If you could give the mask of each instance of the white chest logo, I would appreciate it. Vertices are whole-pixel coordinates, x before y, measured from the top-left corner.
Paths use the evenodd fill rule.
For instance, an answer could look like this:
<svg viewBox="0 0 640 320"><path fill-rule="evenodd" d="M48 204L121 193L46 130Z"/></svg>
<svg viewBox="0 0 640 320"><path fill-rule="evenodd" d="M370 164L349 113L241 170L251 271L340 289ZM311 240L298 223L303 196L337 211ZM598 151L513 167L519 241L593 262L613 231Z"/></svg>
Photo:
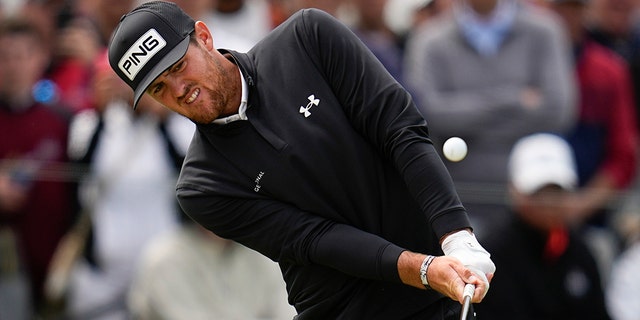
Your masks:
<svg viewBox="0 0 640 320"><path fill-rule="evenodd" d="M304 106L300 106L299 113L304 114L305 117L309 117L311 114L310 109L314 106L318 106L320 102L320 99L316 99L314 95L313 94L309 96L308 97L309 103L307 103L306 107Z"/></svg>
<svg viewBox="0 0 640 320"><path fill-rule="evenodd" d="M154 29L150 29L137 40L126 52L119 61L118 66L123 73L124 73L132 82L138 73L151 59L156 54L166 45L165 39Z"/></svg>

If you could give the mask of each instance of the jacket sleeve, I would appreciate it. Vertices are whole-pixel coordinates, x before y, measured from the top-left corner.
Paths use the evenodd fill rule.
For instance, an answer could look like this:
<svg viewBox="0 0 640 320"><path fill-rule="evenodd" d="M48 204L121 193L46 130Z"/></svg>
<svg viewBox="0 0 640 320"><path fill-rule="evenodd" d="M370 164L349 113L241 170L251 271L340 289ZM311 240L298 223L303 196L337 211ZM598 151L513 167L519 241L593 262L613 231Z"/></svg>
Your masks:
<svg viewBox="0 0 640 320"><path fill-rule="evenodd" d="M400 283L396 265L397 258L403 249L377 236L347 225L336 223L313 214L302 212L296 207L275 200L231 198L208 195L192 189L183 188L178 191L178 198L183 209L188 213L198 213L191 217L209 230L222 237L231 239L257 251L277 262L305 265L316 264L324 265L354 276Z"/></svg>
<svg viewBox="0 0 640 320"><path fill-rule="evenodd" d="M606 125L608 131L605 155L601 169L602 174L608 175L614 182L615 187L621 189L628 187L636 175L636 165L638 157L638 136L633 93L631 89L631 78L627 70L625 62L621 61L612 70L611 88L612 98L609 102L609 106L612 110Z"/></svg>
<svg viewBox="0 0 640 320"><path fill-rule="evenodd" d="M384 67L352 32L329 15L317 10L304 10L303 15L303 23L306 37L301 41L306 41L311 54L333 89L355 129L379 149L380 153L394 164L404 179L412 195L417 201L438 238L453 230L471 227L466 213L459 199L450 176L430 140L426 123L418 111L409 93L386 71Z"/></svg>

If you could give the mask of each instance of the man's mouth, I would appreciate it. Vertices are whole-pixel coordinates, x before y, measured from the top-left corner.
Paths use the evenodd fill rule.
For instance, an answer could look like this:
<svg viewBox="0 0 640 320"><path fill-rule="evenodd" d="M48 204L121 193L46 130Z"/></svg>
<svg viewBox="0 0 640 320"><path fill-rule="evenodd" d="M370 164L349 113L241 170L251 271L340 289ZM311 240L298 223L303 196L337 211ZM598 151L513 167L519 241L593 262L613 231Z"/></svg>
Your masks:
<svg viewBox="0 0 640 320"><path fill-rule="evenodd" d="M186 104L189 104L195 101L199 95L200 91L198 88L194 90L194 91L185 101Z"/></svg>

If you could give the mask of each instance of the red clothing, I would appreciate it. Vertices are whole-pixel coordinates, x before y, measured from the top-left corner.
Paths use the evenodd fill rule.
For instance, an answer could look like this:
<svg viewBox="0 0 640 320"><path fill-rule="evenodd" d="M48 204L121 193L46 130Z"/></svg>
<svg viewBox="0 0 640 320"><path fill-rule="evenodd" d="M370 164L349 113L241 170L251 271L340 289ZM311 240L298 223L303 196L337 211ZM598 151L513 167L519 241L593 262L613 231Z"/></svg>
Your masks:
<svg viewBox="0 0 640 320"><path fill-rule="evenodd" d="M581 183L585 183L596 174L603 172L614 180L617 187L622 188L628 185L633 179L635 174L638 148L638 136L634 105L634 99L631 89L631 81L626 62L610 50L594 42L588 41L583 47L578 57L576 69L580 88L579 122L576 129L568 139L574 147Z"/></svg>
<svg viewBox="0 0 640 320"><path fill-rule="evenodd" d="M23 260L33 285L36 305L41 297L41 287L50 259L59 240L67 229L70 222L70 188L59 166L66 161L68 122L50 108L43 105L35 105L26 110L17 112L11 111L5 106L0 106L0 167L6 170L8 164L16 172L21 169L20 179L29 189L29 198L25 206L17 212L5 212L0 209L0 228L11 227L17 236ZM40 169L30 173L23 167L27 160L42 160Z"/></svg>
<svg viewBox="0 0 640 320"><path fill-rule="evenodd" d="M93 107L92 94L90 84L92 80L93 72L92 68L85 65L78 61L71 59L63 59L58 61L54 69L49 72L49 78L57 85L59 104L67 108L73 113L88 109Z"/></svg>

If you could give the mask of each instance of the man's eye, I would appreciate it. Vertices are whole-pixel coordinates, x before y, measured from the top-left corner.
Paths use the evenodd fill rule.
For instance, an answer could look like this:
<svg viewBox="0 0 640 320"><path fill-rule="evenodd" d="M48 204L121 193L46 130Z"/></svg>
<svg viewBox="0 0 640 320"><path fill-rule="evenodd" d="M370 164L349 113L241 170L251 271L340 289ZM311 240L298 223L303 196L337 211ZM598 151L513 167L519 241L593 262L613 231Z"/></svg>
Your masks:
<svg viewBox="0 0 640 320"><path fill-rule="evenodd" d="M180 70L181 70L184 65L184 61L181 61L179 62L173 67L172 72L176 72Z"/></svg>
<svg viewBox="0 0 640 320"><path fill-rule="evenodd" d="M158 84L153 87L152 94L156 94L159 93L162 88L163 87L161 83Z"/></svg>

